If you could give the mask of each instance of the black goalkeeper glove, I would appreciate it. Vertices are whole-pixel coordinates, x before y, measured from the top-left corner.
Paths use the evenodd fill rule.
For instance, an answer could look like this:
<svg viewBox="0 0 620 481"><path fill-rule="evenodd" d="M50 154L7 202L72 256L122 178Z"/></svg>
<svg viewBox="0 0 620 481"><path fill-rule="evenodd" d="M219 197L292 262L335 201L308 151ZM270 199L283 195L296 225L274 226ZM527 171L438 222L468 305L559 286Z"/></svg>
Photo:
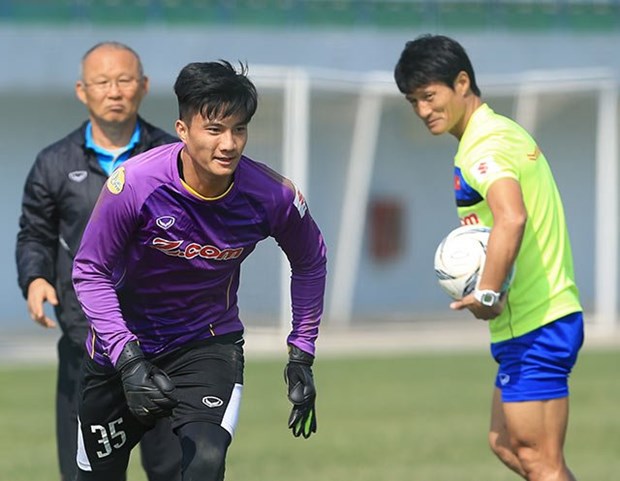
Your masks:
<svg viewBox="0 0 620 481"><path fill-rule="evenodd" d="M294 404L289 418L288 425L295 437L304 436L302 437L307 438L317 430L317 425L315 405L316 393L313 379L312 366L315 357L291 345L289 348L289 360L285 368L284 373L285 380L288 386L288 399Z"/></svg>
<svg viewBox="0 0 620 481"><path fill-rule="evenodd" d="M175 386L164 372L146 360L142 351L135 340L125 344L116 364L116 368L121 374L122 383L128 407L131 413L141 422L146 425L154 425L157 418L166 417L172 413L172 409L179 403L175 395Z"/></svg>

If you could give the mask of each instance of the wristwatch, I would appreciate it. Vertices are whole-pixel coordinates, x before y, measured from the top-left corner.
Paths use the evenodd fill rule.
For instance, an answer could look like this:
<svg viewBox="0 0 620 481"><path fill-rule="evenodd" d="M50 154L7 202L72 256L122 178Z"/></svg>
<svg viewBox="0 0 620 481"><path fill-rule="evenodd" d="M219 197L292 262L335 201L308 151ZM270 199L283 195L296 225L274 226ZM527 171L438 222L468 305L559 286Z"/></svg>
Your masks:
<svg viewBox="0 0 620 481"><path fill-rule="evenodd" d="M482 304L486 306L491 307L495 305L499 301L501 293L490 290L484 289L480 290L475 288L474 294L474 298Z"/></svg>

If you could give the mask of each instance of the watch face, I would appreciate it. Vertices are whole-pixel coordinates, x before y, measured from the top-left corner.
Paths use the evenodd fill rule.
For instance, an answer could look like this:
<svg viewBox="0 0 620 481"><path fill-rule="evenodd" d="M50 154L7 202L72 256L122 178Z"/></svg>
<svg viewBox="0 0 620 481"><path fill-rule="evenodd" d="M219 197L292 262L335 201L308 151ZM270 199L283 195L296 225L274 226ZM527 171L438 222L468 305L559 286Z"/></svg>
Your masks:
<svg viewBox="0 0 620 481"><path fill-rule="evenodd" d="M489 306L493 305L495 301L495 296L491 293L484 293L482 296L481 300L482 304Z"/></svg>
<svg viewBox="0 0 620 481"><path fill-rule="evenodd" d="M477 297L480 303L486 306L491 307L496 304L499 299L499 294L492 291L486 291L482 290L484 291L479 291L479 295Z"/></svg>

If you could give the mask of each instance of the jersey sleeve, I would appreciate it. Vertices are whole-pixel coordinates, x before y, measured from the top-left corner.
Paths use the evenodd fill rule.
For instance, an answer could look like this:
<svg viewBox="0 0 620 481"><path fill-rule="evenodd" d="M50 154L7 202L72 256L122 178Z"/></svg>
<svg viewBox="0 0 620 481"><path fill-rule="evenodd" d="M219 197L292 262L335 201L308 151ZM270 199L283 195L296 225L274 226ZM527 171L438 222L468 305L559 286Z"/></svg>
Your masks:
<svg viewBox="0 0 620 481"><path fill-rule="evenodd" d="M111 175L102 191L83 235L82 241L74 261L73 274L73 282L78 299L105 354L115 364L124 345L129 341L136 340L136 336L129 330L123 318L115 288L116 284L122 281L124 252L136 229L138 214L138 209L131 187L125 184L125 169L121 167Z"/></svg>
<svg viewBox="0 0 620 481"><path fill-rule="evenodd" d="M502 141L500 133L496 138L489 138L484 144L484 149L474 149L467 157L466 163L461 168L463 175L470 186L471 186L485 198L491 185L497 180L503 178L510 178L520 181L519 168L520 152L513 152L509 143Z"/></svg>
<svg viewBox="0 0 620 481"><path fill-rule="evenodd" d="M318 334L323 308L326 278L326 247L320 230L310 214L305 200L301 192L292 183L288 182L286 199L280 209L273 230L273 236L289 260L291 269L292 329L286 341L311 355L315 355L315 344Z"/></svg>
<svg viewBox="0 0 620 481"><path fill-rule="evenodd" d="M37 158L29 173L25 183L22 201L22 211L19 222L19 229L16 245L16 260L18 275L18 283L24 296L27 297L28 286L32 280L39 277L44 278L53 286L56 275L55 267L58 244L58 218L57 205L49 174L49 163L46 156L42 153Z"/></svg>

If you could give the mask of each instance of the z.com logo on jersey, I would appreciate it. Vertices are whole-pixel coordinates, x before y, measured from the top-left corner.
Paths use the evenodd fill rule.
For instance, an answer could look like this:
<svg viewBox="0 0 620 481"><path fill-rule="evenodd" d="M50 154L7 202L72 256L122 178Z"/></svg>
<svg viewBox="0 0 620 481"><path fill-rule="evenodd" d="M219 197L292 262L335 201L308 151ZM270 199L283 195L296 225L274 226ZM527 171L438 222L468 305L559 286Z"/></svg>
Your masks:
<svg viewBox="0 0 620 481"><path fill-rule="evenodd" d="M181 240L169 240L158 237L152 240L152 247L170 256L191 259L198 257L211 260L230 260L239 258L245 248L236 248L220 249L215 246L209 245L202 245L191 242L183 248L180 248L185 241Z"/></svg>

